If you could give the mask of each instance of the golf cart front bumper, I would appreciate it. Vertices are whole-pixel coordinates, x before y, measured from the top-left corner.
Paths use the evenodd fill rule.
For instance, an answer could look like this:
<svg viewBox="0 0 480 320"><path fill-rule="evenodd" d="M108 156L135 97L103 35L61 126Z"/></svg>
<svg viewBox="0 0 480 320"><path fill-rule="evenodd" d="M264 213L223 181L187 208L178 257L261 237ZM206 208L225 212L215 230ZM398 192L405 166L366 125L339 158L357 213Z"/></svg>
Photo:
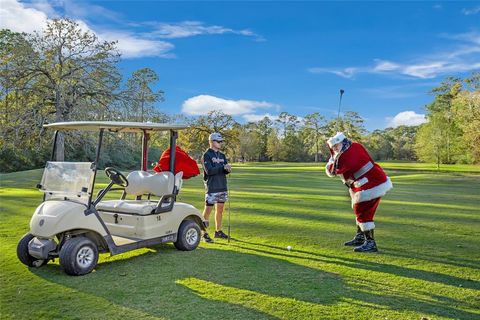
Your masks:
<svg viewBox="0 0 480 320"><path fill-rule="evenodd" d="M55 250L57 246L56 242L50 239L40 239L36 237L35 237L29 242L28 247L28 251L30 255L38 259L42 259L44 260L48 258L50 252Z"/></svg>

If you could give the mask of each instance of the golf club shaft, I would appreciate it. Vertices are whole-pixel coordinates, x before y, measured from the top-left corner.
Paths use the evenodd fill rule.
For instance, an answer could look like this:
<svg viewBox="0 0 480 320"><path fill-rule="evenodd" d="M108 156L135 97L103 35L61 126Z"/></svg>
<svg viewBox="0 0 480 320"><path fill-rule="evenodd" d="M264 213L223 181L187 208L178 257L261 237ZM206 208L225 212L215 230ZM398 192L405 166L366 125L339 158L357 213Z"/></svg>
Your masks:
<svg viewBox="0 0 480 320"><path fill-rule="evenodd" d="M230 195L230 187L231 189L230 182L231 181L230 177L231 172L228 176L228 187L227 191L228 203L228 237L228 243L230 243L230 225L231 227L230 218L230 206L231 202Z"/></svg>

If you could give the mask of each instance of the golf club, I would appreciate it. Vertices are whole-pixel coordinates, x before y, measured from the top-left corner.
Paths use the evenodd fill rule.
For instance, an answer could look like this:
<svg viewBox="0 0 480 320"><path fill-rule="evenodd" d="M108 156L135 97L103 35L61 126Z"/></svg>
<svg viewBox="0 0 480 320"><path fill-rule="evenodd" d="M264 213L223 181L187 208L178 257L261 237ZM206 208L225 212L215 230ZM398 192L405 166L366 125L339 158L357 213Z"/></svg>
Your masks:
<svg viewBox="0 0 480 320"><path fill-rule="evenodd" d="M228 213L228 232L227 230L228 236L228 243L230 243L230 231L231 227L230 218L230 206L231 202L230 195L230 190L231 186L230 183L231 179L230 178L231 172L228 176L227 174L228 182L227 196L228 198L228 209L227 207Z"/></svg>

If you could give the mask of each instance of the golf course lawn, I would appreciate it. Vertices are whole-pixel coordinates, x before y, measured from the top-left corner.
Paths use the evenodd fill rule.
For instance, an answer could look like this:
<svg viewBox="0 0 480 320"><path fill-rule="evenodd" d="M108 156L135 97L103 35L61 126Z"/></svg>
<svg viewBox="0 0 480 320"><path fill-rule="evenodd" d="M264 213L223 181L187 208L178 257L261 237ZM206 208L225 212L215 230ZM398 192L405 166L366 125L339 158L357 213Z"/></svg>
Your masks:
<svg viewBox="0 0 480 320"><path fill-rule="evenodd" d="M20 263L16 256L17 241L29 230L29 220L43 196L34 186L40 181L42 169L1 175L0 207L0 277L0 319L380 319L480 319L480 166L448 166L443 172L436 172L434 164L382 163L392 180L395 188L383 198L376 216L378 254L358 254L341 244L355 234L355 223L347 190L339 180L326 177L322 164L255 163L234 165L234 171L229 179L232 241L218 240L213 244L203 243L193 252L178 252L171 243L114 256L102 253L97 267L91 274L75 277L66 275L56 260L41 268L28 268ZM202 211L204 192L201 177L185 181L177 201L190 203ZM104 187L108 179L99 171L98 180Z"/></svg>

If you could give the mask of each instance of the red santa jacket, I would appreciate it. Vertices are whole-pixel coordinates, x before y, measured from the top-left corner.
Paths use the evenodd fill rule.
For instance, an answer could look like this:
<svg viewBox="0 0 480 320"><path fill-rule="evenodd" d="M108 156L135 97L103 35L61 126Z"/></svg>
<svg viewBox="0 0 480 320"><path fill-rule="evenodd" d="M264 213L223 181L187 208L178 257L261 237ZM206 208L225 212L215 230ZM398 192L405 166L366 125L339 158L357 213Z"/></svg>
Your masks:
<svg viewBox="0 0 480 320"><path fill-rule="evenodd" d="M343 182L350 186L349 190L352 200L352 206L357 203L371 200L385 195L393 186L389 178L378 164L375 163L366 150L360 143L353 142L349 148L339 155L337 160L334 154L326 165L326 174L331 177L337 175L341 176ZM336 171L334 170L335 164L335 159L337 163Z"/></svg>

